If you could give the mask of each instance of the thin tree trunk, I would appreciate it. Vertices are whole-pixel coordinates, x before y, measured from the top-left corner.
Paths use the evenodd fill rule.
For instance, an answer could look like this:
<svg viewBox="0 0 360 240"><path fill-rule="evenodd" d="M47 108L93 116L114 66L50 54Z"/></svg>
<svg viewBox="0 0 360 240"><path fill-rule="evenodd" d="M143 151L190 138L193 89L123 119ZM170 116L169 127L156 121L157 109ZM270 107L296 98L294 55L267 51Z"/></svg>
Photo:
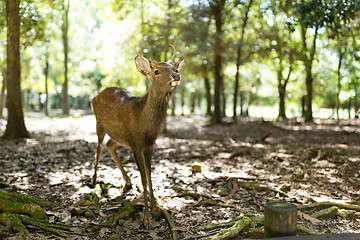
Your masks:
<svg viewBox="0 0 360 240"><path fill-rule="evenodd" d="M49 103L48 86L48 79L49 63L48 48L46 49L45 60L45 67L44 71L45 79L45 92L46 96L44 110L45 108L45 115L48 116L49 114Z"/></svg>
<svg viewBox="0 0 360 240"><path fill-rule="evenodd" d="M221 83L221 88L222 102L221 100L222 104L222 117L226 117L226 96L225 91L224 80L222 80Z"/></svg>
<svg viewBox="0 0 360 240"><path fill-rule="evenodd" d="M29 138L30 136L26 128L24 121L24 117L21 98L21 77L20 54L20 17L19 8L20 0L6 0L6 8L7 30L7 70L6 74L7 90L7 101L8 113L7 124L5 132L2 138L10 139Z"/></svg>
<svg viewBox="0 0 360 240"><path fill-rule="evenodd" d="M6 81L6 70L4 66L4 69L2 69L3 84L2 85L0 96L0 118L3 118L3 111L5 104L5 97Z"/></svg>
<svg viewBox="0 0 360 240"><path fill-rule="evenodd" d="M206 115L210 116L212 115L211 106L212 105L211 101L210 84L209 79L207 75L205 75L204 78L205 92L206 96L206 100L207 106Z"/></svg>
<svg viewBox="0 0 360 240"><path fill-rule="evenodd" d="M195 110L195 99L196 97L194 92L192 93L191 94L191 104L190 113L193 114L194 114Z"/></svg>
<svg viewBox="0 0 360 240"><path fill-rule="evenodd" d="M184 111L185 99L185 91L181 90L183 91L180 91L181 95L181 115L184 115Z"/></svg>
<svg viewBox="0 0 360 240"><path fill-rule="evenodd" d="M234 90L233 109L233 120L236 121L237 113L237 104L239 85L239 71L241 63L242 48L245 31L248 19L248 16L253 0L250 0L246 11L245 14L243 22L241 35L237 51L236 68L235 83Z"/></svg>
<svg viewBox="0 0 360 240"><path fill-rule="evenodd" d="M316 43L318 32L318 24L315 28L315 34L313 38L313 43L311 49L309 50L307 46L306 39L306 29L302 24L301 27L301 33L303 49L305 53L303 57L305 59L303 59L305 67L306 75L306 87L307 93L305 105L306 105L305 114L305 122L309 122L313 121L312 111L312 107L313 89L312 66L316 50ZM309 53L309 56L306 54Z"/></svg>
<svg viewBox="0 0 360 240"><path fill-rule="evenodd" d="M144 0L141 0L140 3L140 7L141 23L140 30L141 36L141 38L142 40L145 34L145 27L146 25L144 19ZM145 79L146 92L149 89L150 85L150 81L147 76Z"/></svg>
<svg viewBox="0 0 360 240"><path fill-rule="evenodd" d="M241 91L240 94L240 115L243 116L244 116L244 91Z"/></svg>
<svg viewBox="0 0 360 240"><path fill-rule="evenodd" d="M233 120L236 121L237 117L237 101L239 89L239 76L240 62L237 62L236 66L236 70L235 81L234 88L233 105ZM242 51L238 49L238 59L240 58L239 51L241 52ZM241 48L239 44L238 48Z"/></svg>
<svg viewBox="0 0 360 240"><path fill-rule="evenodd" d="M279 100L279 113L278 118L285 119L287 119L286 112L285 104L286 88L291 76L293 66L293 58L290 52L289 67L287 77L284 79L282 71L283 72L282 60L280 60L280 66L278 72L278 82Z"/></svg>
<svg viewBox="0 0 360 240"><path fill-rule="evenodd" d="M69 49L68 44L68 21L69 21L68 17L70 6L70 0L67 1L66 5L65 0L62 1L63 7L63 15L64 13L63 20L62 29L63 37L64 57L64 79L62 93L62 108L63 114L68 115L70 112L69 100L68 89L68 53Z"/></svg>
<svg viewBox="0 0 360 240"><path fill-rule="evenodd" d="M340 48L339 50L339 55L338 64L337 75L338 77L337 82L337 86L336 103L336 112L337 120L340 120L339 112L340 104L340 97L339 99L341 88L341 70L342 60L344 56L345 52L343 52Z"/></svg>
<svg viewBox="0 0 360 240"><path fill-rule="evenodd" d="M168 9L166 15L166 26L164 39L165 41L164 59L165 63L167 60L167 55L169 48L169 38L171 30L171 18L170 11L172 7L172 0L168 0Z"/></svg>
<svg viewBox="0 0 360 240"><path fill-rule="evenodd" d="M282 74L283 70L282 61L280 58L279 68L277 72L278 82L279 101L279 110L278 119L286 119L285 106L285 84L283 81L283 76Z"/></svg>

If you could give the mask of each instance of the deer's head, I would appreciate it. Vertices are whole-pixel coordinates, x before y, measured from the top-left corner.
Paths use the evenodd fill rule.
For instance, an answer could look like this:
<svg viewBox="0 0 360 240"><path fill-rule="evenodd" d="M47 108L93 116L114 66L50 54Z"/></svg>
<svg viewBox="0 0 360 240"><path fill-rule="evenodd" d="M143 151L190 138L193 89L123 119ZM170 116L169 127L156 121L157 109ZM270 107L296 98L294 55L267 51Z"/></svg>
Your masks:
<svg viewBox="0 0 360 240"><path fill-rule="evenodd" d="M181 78L179 74L179 71L184 60L180 61L176 63L173 62L175 55L175 47L170 44L174 51L171 60L164 62L158 62L154 60L150 61L138 53L136 57L135 56L135 61L137 68L139 72L146 76L151 80L153 85L158 87L162 89L167 92L173 91L180 83Z"/></svg>

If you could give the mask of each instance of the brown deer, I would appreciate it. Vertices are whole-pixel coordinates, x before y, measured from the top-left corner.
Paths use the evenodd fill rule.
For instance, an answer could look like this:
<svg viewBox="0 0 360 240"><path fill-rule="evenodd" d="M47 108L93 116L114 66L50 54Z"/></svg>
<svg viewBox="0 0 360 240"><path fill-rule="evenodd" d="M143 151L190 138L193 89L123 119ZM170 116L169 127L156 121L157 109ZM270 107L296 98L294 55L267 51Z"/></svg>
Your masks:
<svg viewBox="0 0 360 240"><path fill-rule="evenodd" d="M148 61L147 59L136 52L135 61L138 71L153 81L147 93L141 97L136 97L130 96L124 89L113 87L104 89L99 95L94 98L92 102L93 111L96 118L96 131L98 138L97 149L95 163L95 171L93 177L93 184L96 184L98 162L102 149L103 138L107 134L110 138L106 146L117 166L121 171L126 184L124 188L127 189L131 188L131 182L123 167L116 153L116 146L121 145L131 150L135 161L141 176L145 204L144 215L144 225L147 230L151 229L148 202L149 197L151 212L156 212L157 207L153 192L151 178L151 159L155 142L159 134L166 119L166 114L169 101L180 82L179 70L183 61L175 63L173 61L175 54L175 47L170 45L174 51L171 59L167 62Z"/></svg>

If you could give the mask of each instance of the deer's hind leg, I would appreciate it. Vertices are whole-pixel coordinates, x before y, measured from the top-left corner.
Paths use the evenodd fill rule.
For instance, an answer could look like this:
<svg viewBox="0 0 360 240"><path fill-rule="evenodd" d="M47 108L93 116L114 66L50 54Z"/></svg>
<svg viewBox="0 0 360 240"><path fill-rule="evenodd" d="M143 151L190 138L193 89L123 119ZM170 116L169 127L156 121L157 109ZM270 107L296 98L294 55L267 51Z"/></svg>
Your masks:
<svg viewBox="0 0 360 240"><path fill-rule="evenodd" d="M123 190L125 192L131 189L131 181L124 169L117 154L116 153L116 148L118 144L114 141L111 138L106 144L106 146L108 150L111 155L117 166L121 171L124 179L126 183L126 184Z"/></svg>
<svg viewBox="0 0 360 240"><path fill-rule="evenodd" d="M106 135L105 130L102 124L103 123L101 123L97 121L96 124L96 132L98 137L98 141L96 154L94 168L94 173L92 181L92 184L95 185L97 181L97 171L99 159L102 151L102 144L104 139L105 133Z"/></svg>

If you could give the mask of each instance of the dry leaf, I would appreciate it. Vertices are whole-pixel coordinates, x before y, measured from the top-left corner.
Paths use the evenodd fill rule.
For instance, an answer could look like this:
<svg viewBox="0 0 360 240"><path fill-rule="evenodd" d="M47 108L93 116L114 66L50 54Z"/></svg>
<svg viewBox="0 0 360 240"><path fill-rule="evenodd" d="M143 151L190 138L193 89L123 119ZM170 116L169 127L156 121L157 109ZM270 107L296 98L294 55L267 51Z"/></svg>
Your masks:
<svg viewBox="0 0 360 240"><path fill-rule="evenodd" d="M84 206L86 206L90 204L91 202L89 200L85 200L84 202L79 205Z"/></svg>
<svg viewBox="0 0 360 240"><path fill-rule="evenodd" d="M313 217L312 217L309 215L305 213L301 212L297 213L300 215L302 215L302 217L306 220L310 221L312 224L316 224L321 222L321 221Z"/></svg>
<svg viewBox="0 0 360 240"><path fill-rule="evenodd" d="M101 228L99 232L99 235L102 239L104 237L108 230L107 228Z"/></svg>

